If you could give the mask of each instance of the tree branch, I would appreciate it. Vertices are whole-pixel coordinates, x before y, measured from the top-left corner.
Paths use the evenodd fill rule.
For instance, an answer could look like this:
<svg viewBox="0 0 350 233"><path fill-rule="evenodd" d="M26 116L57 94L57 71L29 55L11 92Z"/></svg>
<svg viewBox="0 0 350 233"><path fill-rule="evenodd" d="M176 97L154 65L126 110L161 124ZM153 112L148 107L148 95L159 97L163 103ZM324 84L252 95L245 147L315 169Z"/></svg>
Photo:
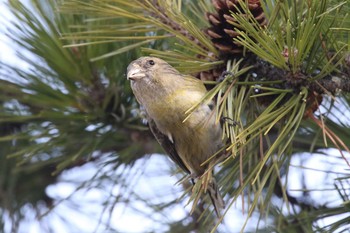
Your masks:
<svg viewBox="0 0 350 233"><path fill-rule="evenodd" d="M325 76L324 78L313 81L310 81L311 76L304 74L301 72L293 74L289 71L274 67L268 63L257 58L254 62L250 61L250 63L254 65L252 71L254 74L255 80L264 78L270 81L280 80L285 81L283 84L279 84L277 88L292 88L298 90L302 86L308 87L309 90L321 94L329 93L334 94L338 93L339 91L350 92L350 72L345 68L341 72L330 75Z"/></svg>

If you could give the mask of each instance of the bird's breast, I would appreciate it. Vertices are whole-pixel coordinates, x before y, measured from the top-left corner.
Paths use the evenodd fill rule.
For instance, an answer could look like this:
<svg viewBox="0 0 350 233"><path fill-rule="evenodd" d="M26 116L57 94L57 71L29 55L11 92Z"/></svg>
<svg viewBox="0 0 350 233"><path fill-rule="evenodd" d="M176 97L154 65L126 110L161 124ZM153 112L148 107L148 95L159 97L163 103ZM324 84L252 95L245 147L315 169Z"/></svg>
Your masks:
<svg viewBox="0 0 350 233"><path fill-rule="evenodd" d="M155 119L166 122L170 124L176 124L181 123L188 116L187 111L192 107L200 102L204 96L203 93L192 91L194 92L190 92L185 90L177 90L167 94L159 96L159 98L145 104L145 106L152 118Z"/></svg>

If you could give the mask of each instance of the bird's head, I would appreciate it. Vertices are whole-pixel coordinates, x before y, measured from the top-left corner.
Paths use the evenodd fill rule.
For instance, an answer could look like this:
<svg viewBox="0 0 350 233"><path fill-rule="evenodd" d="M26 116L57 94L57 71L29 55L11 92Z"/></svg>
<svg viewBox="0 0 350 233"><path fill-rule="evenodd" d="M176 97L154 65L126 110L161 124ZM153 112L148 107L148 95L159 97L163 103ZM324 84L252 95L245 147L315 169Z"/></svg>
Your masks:
<svg viewBox="0 0 350 233"><path fill-rule="evenodd" d="M146 78L149 79L153 79L158 77L162 77L162 75L158 75L156 74L161 73L165 74L170 72L171 73L177 73L178 75L178 71L176 70L166 62L163 60L159 58L153 57L141 57L136 60L130 63L128 67L127 68L127 79L136 82L139 80Z"/></svg>

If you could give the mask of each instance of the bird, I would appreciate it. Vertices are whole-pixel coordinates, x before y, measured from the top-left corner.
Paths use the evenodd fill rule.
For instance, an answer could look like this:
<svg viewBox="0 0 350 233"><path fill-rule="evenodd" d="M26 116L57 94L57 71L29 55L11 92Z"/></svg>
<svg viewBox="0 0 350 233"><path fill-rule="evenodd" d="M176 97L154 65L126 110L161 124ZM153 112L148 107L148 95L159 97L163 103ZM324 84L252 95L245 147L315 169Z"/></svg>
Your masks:
<svg viewBox="0 0 350 233"><path fill-rule="evenodd" d="M145 112L149 127L155 138L169 156L171 160L175 163L194 180L204 175L207 175L207 183L204 191L208 193L218 217L220 217L222 209L224 209L224 202L212 173L207 171L209 167L208 163L202 164L219 152L223 148L222 129L220 125L216 120L213 101L203 101L208 91L202 81L192 76L182 74L168 63L160 58L145 56L132 61L127 68L127 79L130 80L130 86L137 101L142 107ZM193 111L189 113L189 109L198 105Z"/></svg>

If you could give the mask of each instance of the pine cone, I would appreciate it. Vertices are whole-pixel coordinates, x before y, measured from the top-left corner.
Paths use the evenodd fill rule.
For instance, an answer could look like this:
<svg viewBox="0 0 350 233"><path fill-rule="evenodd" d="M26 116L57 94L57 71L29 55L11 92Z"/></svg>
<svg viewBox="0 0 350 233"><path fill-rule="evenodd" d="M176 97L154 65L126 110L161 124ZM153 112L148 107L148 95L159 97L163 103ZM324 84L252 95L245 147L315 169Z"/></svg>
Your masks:
<svg viewBox="0 0 350 233"><path fill-rule="evenodd" d="M224 66L219 66L211 70L201 72L196 75L195 76L201 80L204 81L216 81L222 74L226 69L226 67Z"/></svg>
<svg viewBox="0 0 350 233"><path fill-rule="evenodd" d="M233 41L233 38L237 37L238 33L235 31L235 27L230 23L235 21L233 17L231 16L231 12L237 12L236 6L240 8L238 0L211 0L216 10L216 13L207 13L206 15L208 20L212 26L205 31L210 36L212 41L214 45L220 52L220 59L228 59L242 55L243 51L242 45L238 43ZM252 14L260 25L263 26L267 24L267 21L264 14L263 9L259 0L247 0L248 7Z"/></svg>

